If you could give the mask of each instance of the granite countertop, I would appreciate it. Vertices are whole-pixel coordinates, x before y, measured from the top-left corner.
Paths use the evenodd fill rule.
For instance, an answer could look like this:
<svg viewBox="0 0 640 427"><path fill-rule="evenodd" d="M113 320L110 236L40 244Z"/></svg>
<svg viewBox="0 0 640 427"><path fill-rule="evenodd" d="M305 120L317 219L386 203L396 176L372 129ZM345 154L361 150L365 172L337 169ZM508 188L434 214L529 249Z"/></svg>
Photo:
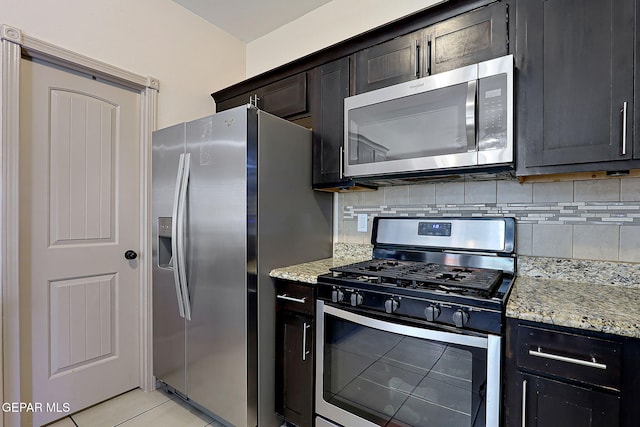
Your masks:
<svg viewBox="0 0 640 427"><path fill-rule="evenodd" d="M334 257L290 266L275 269L270 272L271 277L301 282L303 283L316 284L318 275L329 273L331 267L335 267L370 259L372 246L368 245L351 245L338 243L334 245Z"/></svg>
<svg viewBox="0 0 640 427"><path fill-rule="evenodd" d="M554 325L607 333L640 339L640 268L640 264L518 256L518 273L507 304L506 313L508 317ZM331 267L349 264L371 258L371 245L352 245L339 243L334 246L334 257L321 260L275 269L270 272L271 277L313 284L317 283L317 276L328 272Z"/></svg>
<svg viewBox="0 0 640 427"><path fill-rule="evenodd" d="M339 258L334 257L306 263L274 269L270 273L270 277L289 280L305 283L312 284L317 284L317 276L328 273L330 268L347 264L359 261L356 259Z"/></svg>
<svg viewBox="0 0 640 427"><path fill-rule="evenodd" d="M640 264L529 257L519 257L518 274L508 301L506 315L513 318L618 335L640 339Z"/></svg>

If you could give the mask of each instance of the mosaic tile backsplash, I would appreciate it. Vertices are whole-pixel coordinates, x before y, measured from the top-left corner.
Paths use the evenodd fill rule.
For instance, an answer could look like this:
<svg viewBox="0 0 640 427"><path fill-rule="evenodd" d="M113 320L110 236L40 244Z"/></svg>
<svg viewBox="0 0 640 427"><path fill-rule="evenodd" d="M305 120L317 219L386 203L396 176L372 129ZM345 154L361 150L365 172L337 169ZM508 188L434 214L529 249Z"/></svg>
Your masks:
<svg viewBox="0 0 640 427"><path fill-rule="evenodd" d="M520 255L630 262L640 262L640 178L612 178L601 180L587 180L520 184L517 180L451 182L389 187L385 187L372 192L344 193L338 195L338 242L351 243L370 243L372 218L376 216L428 216L441 217L464 216L507 216L516 218L518 224L517 233L517 250ZM357 227L358 215L367 214L368 223L367 232L358 232Z"/></svg>

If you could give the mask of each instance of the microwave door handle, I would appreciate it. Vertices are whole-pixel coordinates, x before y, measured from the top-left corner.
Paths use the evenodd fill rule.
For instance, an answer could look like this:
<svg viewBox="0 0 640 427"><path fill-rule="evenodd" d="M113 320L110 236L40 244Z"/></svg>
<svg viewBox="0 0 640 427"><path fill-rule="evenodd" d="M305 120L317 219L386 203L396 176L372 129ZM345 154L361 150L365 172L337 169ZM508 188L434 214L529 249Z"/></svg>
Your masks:
<svg viewBox="0 0 640 427"><path fill-rule="evenodd" d="M414 41L414 54L415 56L414 75L417 78L421 77L420 76L420 46L417 39L415 40Z"/></svg>
<svg viewBox="0 0 640 427"><path fill-rule="evenodd" d="M172 210L172 237L171 241L172 249L172 261L171 261L179 313L180 317L184 318L185 316L182 294L182 290L180 272L179 249L178 245L179 223L180 210L179 208L184 166L184 154L180 154L178 165L178 170L176 179L173 205Z"/></svg>
<svg viewBox="0 0 640 427"><path fill-rule="evenodd" d="M476 134L476 102L477 84L477 80L473 80L468 82L467 94L465 108L466 106L466 126L468 151L477 151Z"/></svg>

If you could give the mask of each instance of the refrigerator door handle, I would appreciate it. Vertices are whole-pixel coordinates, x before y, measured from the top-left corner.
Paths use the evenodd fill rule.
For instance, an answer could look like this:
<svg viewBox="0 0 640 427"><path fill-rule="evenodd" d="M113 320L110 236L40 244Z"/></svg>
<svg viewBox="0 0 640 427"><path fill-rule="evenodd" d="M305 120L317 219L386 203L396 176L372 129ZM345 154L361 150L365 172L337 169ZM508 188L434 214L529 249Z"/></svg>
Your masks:
<svg viewBox="0 0 640 427"><path fill-rule="evenodd" d="M187 320L191 320L191 309L186 268L185 228L185 221L187 210L187 194L190 172L190 153L186 153L184 158L183 173L181 184L178 221L178 234L177 238L178 246L178 258L180 282L182 297L184 308L184 316Z"/></svg>
<svg viewBox="0 0 640 427"><path fill-rule="evenodd" d="M172 253L171 262L173 273L177 300L180 317L184 318L185 316L183 303L182 299L180 270L178 239L179 227L178 223L179 217L179 206L181 186L183 176L184 164L184 153L179 156L178 169L175 186L174 197L172 212L172 232L171 247Z"/></svg>

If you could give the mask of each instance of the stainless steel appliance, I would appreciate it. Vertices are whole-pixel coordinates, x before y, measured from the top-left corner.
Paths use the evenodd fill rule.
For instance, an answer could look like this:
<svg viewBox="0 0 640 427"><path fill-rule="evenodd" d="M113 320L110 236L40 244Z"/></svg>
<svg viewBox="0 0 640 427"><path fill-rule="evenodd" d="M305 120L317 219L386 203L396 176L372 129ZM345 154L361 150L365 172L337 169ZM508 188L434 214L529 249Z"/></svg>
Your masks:
<svg viewBox="0 0 640 427"><path fill-rule="evenodd" d="M311 191L311 136L308 130L248 106L244 106L153 132L153 286L154 374L161 385L205 410L226 424L237 426L279 426L282 422L274 414L274 353L275 291L268 274L272 268L328 257L331 253L331 196Z"/></svg>
<svg viewBox="0 0 640 427"><path fill-rule="evenodd" d="M329 273L318 277L316 360L316 426L341 425L350 427L371 426L415 426L498 427L500 416L500 374L504 309L515 271L515 221L510 218L380 218L374 218L372 237L374 245L372 260L335 268Z"/></svg>
<svg viewBox="0 0 640 427"><path fill-rule="evenodd" d="M373 176L422 173L441 174L445 171L476 170L494 170L511 168L514 160L513 125L513 55L500 58L345 98L345 146L343 174L348 177L369 177Z"/></svg>

